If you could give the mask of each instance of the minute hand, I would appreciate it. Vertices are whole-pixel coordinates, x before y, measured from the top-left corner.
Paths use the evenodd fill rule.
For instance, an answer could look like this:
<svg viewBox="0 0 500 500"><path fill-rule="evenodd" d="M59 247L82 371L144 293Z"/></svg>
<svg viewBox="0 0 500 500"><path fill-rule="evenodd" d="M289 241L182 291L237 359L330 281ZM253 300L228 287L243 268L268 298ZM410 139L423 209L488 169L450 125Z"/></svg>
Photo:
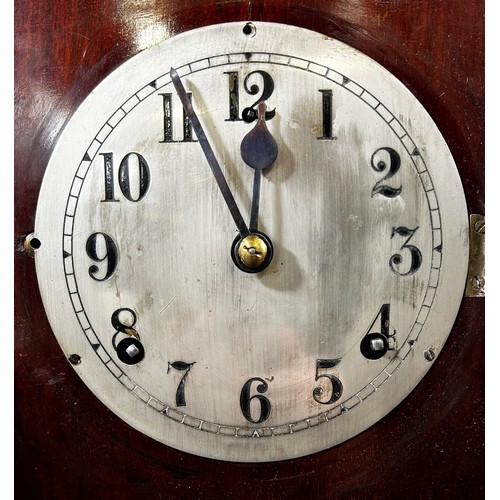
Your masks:
<svg viewBox="0 0 500 500"><path fill-rule="evenodd" d="M241 236L249 235L249 231L229 187L222 171L208 140L185 89L176 70L171 68L170 73L171 79L182 103L185 111L197 136L198 140L227 205Z"/></svg>

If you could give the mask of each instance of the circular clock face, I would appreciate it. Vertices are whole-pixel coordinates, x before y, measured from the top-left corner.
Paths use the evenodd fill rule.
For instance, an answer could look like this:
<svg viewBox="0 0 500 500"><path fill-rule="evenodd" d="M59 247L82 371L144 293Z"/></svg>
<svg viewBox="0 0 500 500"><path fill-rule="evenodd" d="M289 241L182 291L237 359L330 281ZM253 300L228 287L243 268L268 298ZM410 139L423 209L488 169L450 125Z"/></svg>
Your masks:
<svg viewBox="0 0 500 500"><path fill-rule="evenodd" d="M301 456L339 444L371 426L391 410L417 385L441 350L454 321L463 293L468 258L467 211L459 175L441 134L419 102L396 78L364 54L320 34L290 26L258 22L215 25L178 35L137 55L113 72L89 95L63 130L46 171L39 198L34 236L39 245L35 257L40 289L50 323L65 355L94 394L123 420L150 437L184 451L218 459L240 461L272 461Z"/></svg>

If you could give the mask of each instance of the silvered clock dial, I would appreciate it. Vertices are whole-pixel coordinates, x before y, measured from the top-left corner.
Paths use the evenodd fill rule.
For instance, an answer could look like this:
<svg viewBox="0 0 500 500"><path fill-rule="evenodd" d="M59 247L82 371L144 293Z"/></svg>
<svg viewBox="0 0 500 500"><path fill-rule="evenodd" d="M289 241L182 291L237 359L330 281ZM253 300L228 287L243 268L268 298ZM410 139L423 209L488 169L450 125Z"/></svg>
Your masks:
<svg viewBox="0 0 500 500"><path fill-rule="evenodd" d="M46 312L62 350L85 383L104 404L136 429L163 443L194 454L233 461L271 461L301 456L334 446L365 430L394 408L418 384L442 348L456 316L463 293L468 259L468 218L461 182L451 154L435 124L414 96L390 73L362 53L320 34L287 25L255 22L214 25L175 36L135 56L109 75L85 100L62 132L45 173L35 218L36 270Z"/></svg>

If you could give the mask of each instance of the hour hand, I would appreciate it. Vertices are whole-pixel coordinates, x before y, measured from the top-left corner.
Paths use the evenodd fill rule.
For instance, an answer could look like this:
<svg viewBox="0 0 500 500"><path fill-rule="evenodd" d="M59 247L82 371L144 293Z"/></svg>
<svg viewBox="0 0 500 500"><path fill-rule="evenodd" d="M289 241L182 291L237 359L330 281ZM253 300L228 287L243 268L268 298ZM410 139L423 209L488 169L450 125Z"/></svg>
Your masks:
<svg viewBox="0 0 500 500"><path fill-rule="evenodd" d="M254 177L251 214L249 228L251 233L243 238L237 237L233 244L233 259L235 263L241 270L251 273L261 272L269 266L273 257L273 244L266 234L258 230L258 222L260 191L262 171L271 167L275 162L278 152L277 143L267 128L265 121L266 104L262 101L258 107L258 118L257 123L251 131L243 138L240 148L241 157L248 166L254 169Z"/></svg>
<svg viewBox="0 0 500 500"><path fill-rule="evenodd" d="M243 138L240 149L242 160L250 167L254 169L254 177L253 192L250 223L249 226L252 232L257 231L258 227L258 220L260 191L262 171L271 167L274 163L278 154L278 146L274 138L268 130L265 120L265 114L267 107L263 100L258 107L258 118L257 123L251 131Z"/></svg>

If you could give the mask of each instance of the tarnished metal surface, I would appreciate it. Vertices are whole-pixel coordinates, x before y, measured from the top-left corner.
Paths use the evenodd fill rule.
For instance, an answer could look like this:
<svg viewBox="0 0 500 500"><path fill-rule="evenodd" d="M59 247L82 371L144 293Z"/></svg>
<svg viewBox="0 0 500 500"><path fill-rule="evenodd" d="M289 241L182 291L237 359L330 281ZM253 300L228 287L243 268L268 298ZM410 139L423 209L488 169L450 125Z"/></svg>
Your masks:
<svg viewBox="0 0 500 500"><path fill-rule="evenodd" d="M378 64L348 46L309 31L288 26L255 22L248 35L242 22L209 27L175 37L138 55L110 75L85 101L68 124L55 149L41 188L34 235L42 242L35 258L42 298L53 329L64 353L81 357L74 369L101 401L131 425L155 439L188 452L219 459L255 462L297 457L335 445L370 427L395 407L421 380L444 345L462 299L468 260L468 220L462 187L453 159L436 125L411 93ZM244 273L232 262L231 247L236 231L234 221L186 121L168 72L171 67L177 68L244 219L249 221L254 175L241 159L240 145L252 125L242 117L264 93L268 109L276 111L266 123L280 150L272 169L263 173L259 201L259 226L273 242L274 259L261 274ZM129 329L137 332L121 350L119 336Z"/></svg>

